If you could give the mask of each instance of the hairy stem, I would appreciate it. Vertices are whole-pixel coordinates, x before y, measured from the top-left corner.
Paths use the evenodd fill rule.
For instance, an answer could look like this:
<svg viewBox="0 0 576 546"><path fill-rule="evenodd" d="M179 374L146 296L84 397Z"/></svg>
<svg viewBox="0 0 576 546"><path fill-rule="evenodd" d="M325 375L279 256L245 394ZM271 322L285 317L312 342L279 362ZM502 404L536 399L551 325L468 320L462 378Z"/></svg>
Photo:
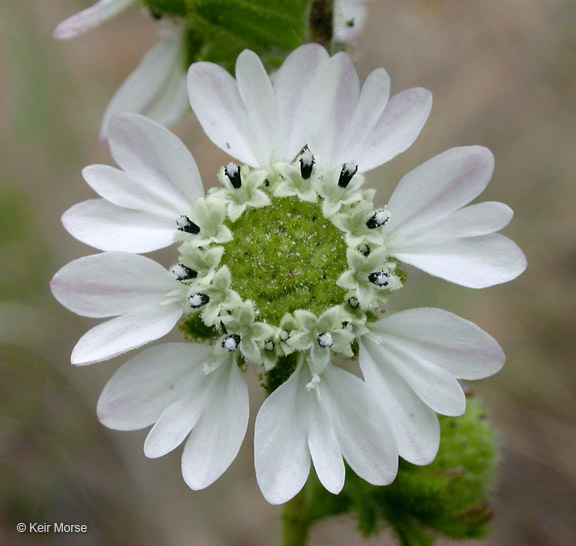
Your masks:
<svg viewBox="0 0 576 546"><path fill-rule="evenodd" d="M331 46L333 35L333 8L334 0L313 0L311 4L309 17L310 29L310 40L323 46L330 52Z"/></svg>
<svg viewBox="0 0 576 546"><path fill-rule="evenodd" d="M283 529L283 546L305 546L310 523L308 516L308 511L305 487L299 494L295 496L292 500L285 504L282 517Z"/></svg>

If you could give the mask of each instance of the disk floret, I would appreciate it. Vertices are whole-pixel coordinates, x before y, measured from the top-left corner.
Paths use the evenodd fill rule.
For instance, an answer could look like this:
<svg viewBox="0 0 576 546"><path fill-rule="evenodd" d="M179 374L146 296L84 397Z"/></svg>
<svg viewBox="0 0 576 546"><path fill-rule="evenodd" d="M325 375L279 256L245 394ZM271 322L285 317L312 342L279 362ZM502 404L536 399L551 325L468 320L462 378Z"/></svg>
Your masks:
<svg viewBox="0 0 576 546"><path fill-rule="evenodd" d="M391 213L385 208L376 208L372 202L375 191L363 188L365 180L355 164L349 163L334 167L325 163L306 148L293 163L275 163L269 170L231 163L220 169L218 176L221 186L211 189L206 198L199 201L190 220L199 230L180 229L176 238L182 241L178 262L172 270L176 278L188 287L185 329L199 323L191 317L199 317L203 324L214 328L218 339L214 344L216 361L233 353L242 356L242 362L264 366L267 372L284 361L283 357L295 352L308 363L312 378L310 389L318 382L333 353L352 358L354 342L366 332L365 324L385 302L385 296L402 286L404 280L397 273L397 264L387 253L382 227L387 224Z"/></svg>

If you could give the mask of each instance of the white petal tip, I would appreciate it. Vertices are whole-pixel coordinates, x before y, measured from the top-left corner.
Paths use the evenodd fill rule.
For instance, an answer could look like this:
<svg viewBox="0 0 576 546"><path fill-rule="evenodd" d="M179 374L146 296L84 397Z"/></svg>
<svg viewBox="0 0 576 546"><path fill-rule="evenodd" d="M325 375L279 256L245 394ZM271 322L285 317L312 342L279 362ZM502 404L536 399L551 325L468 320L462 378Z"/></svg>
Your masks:
<svg viewBox="0 0 576 546"><path fill-rule="evenodd" d="M169 452L161 449L160 450L159 446L150 446L145 443L144 446L144 453L147 458L155 459L163 456Z"/></svg>
<svg viewBox="0 0 576 546"><path fill-rule="evenodd" d="M65 40L73 38L82 32L75 31L63 23L55 28L52 35L55 39L61 40Z"/></svg>
<svg viewBox="0 0 576 546"><path fill-rule="evenodd" d="M195 491L199 491L205 489L214 483L222 474L222 473L215 477L202 475L196 476L192 471L188 470L183 466L182 468L182 472L184 480L187 485L191 489Z"/></svg>
<svg viewBox="0 0 576 546"><path fill-rule="evenodd" d="M75 358L74 353L71 358L71 364L74 366L85 366L93 363L98 361L90 361L83 358L76 357Z"/></svg>
<svg viewBox="0 0 576 546"><path fill-rule="evenodd" d="M417 466L426 466L430 464L435 460L438 449L431 455L421 455L413 457L403 457L406 461Z"/></svg>

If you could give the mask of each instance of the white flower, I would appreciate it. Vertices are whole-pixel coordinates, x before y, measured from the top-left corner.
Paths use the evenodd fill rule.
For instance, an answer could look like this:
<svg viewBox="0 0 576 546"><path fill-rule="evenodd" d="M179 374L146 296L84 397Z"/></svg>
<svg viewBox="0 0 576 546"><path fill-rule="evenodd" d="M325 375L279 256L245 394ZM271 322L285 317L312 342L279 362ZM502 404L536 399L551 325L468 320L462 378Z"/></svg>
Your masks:
<svg viewBox="0 0 576 546"><path fill-rule="evenodd" d="M280 176L278 183L274 186L274 195L278 197L285 197L296 196L301 200L307 202L316 203L318 199L317 193L313 183L315 179L311 176L315 163L315 159L309 150L305 150L299 160L299 165L284 163L275 164L275 170Z"/></svg>
<svg viewBox="0 0 576 546"><path fill-rule="evenodd" d="M110 102L104 115L100 133L101 138L105 138L109 121L116 113L125 112L141 113L162 124L171 125L180 119L188 109L188 102L186 92L186 67L185 26L181 24L173 24L162 41L151 49L143 58L139 65L118 90ZM112 18L136 2L138 0L101 0L93 6L61 22L54 31L53 36L58 39L70 39L85 33Z"/></svg>
<svg viewBox="0 0 576 546"><path fill-rule="evenodd" d="M235 308L233 314L222 319L228 333L239 337L238 347L246 360L253 364L262 364L261 345L274 334L274 330L269 324L256 321L256 313L252 302L249 301Z"/></svg>
<svg viewBox="0 0 576 546"><path fill-rule="evenodd" d="M325 217L329 217L339 212L342 206L357 203L363 200L364 196L362 186L365 181L365 177L358 173L358 166L354 163L343 163L341 167L336 169L323 165L324 169L320 168L317 191L322 198L322 210Z"/></svg>
<svg viewBox="0 0 576 546"><path fill-rule="evenodd" d="M270 197L261 189L267 176L267 171L259 170L254 171L246 166L240 167L234 163L230 163L225 167L221 167L218 177L223 187L219 188L213 188L210 193L211 199L220 201L224 203L227 209L228 216L233 223L244 213L247 208L259 208L267 206L271 204Z"/></svg>
<svg viewBox="0 0 576 546"><path fill-rule="evenodd" d="M359 340L360 350L359 361L367 386L385 410L397 441L400 455L409 462L420 465L429 464L435 457L440 443L440 429L435 412L445 415L458 416L465 412L465 395L457 379L475 380L487 377L499 371L505 362L504 353L496 341L477 326L451 313L439 309L421 308L394 313L367 325L369 332Z"/></svg>
<svg viewBox="0 0 576 546"><path fill-rule="evenodd" d="M193 214L195 204L204 192L201 179L194 159L181 141L163 126L140 115L127 113L115 116L109 126L108 136L112 155L122 170L103 165L93 165L82 170L85 181L103 198L89 200L74 206L63 215L62 221L67 230L79 240L101 250L117 250L135 252L147 252L173 244L180 217L190 218Z"/></svg>
<svg viewBox="0 0 576 546"><path fill-rule="evenodd" d="M146 350L123 365L108 382L100 397L97 410L100 421L108 427L118 430L138 430L154 424L145 441L144 450L147 457L160 457L172 451L187 438L182 457L182 470L185 481L194 490L203 489L218 479L236 457L245 435L249 415L248 392L246 383L235 359L229 359L207 374L204 364L212 360L211 346L191 343L175 343L161 345Z"/></svg>
<svg viewBox="0 0 576 546"><path fill-rule="evenodd" d="M309 351L309 364L314 377L322 373L329 364L331 351L342 353L348 357L352 357L353 353L350 345L354 339L354 335L343 327L343 322L350 318L346 312L340 307L332 307L317 317L311 312L306 310L298 310L294 311L295 327L286 343L298 351Z"/></svg>
<svg viewBox="0 0 576 546"><path fill-rule="evenodd" d="M208 298L207 302L202 305L202 318L205 324L210 326L216 324L221 313L226 310L231 310L237 308L243 301L236 292L230 288L232 280L230 269L226 266L222 266L216 273L212 279L210 284L207 288L201 285L197 287L192 286L191 293L198 289L198 293L205 294Z"/></svg>
<svg viewBox="0 0 576 546"><path fill-rule="evenodd" d="M344 213L338 214L331 218L332 223L341 230L346 232L346 242L351 247L357 247L363 243L369 243L377 245L381 245L383 241L382 231L380 228L389 221L389 212L385 209L374 210L372 203L366 201L362 201Z"/></svg>
<svg viewBox="0 0 576 546"><path fill-rule="evenodd" d="M74 349L71 358L72 364L83 365L109 359L162 337L171 331L183 314L187 287L176 280L174 276L153 260L134 254L122 252L110 252L81 258L71 262L56 273L51 282L51 289L57 300L64 306L79 315L93 318L116 317L91 329L79 340Z"/></svg>
<svg viewBox="0 0 576 546"><path fill-rule="evenodd" d="M177 222L179 231L175 236L176 240L182 241L193 247L207 246L211 243L223 243L233 240L233 235L229 228L224 223L226 216L226 206L223 202L213 199L198 198L189 216L185 215L180 216Z"/></svg>
<svg viewBox="0 0 576 546"><path fill-rule="evenodd" d="M289 500L301 490L308 478L311 460L322 484L332 493L338 494L344 485L345 471L343 457L357 475L374 485L386 485L392 482L397 473L398 461L397 446L386 415L363 381L338 367L329 364L314 388L308 388L313 379L307 365L301 363L289 379L278 388L265 400L256 418L255 431L255 464L257 480L265 498L272 504L280 504Z"/></svg>
<svg viewBox="0 0 576 546"><path fill-rule="evenodd" d="M439 155L403 178L385 209L373 210L374 191L363 187L363 174L405 150L416 138L430 110L430 93L420 89L405 91L388 102L389 78L383 70L373 71L362 87L349 57L340 53L331 58L316 44L295 50L271 79L255 54L246 50L237 58L236 80L216 64L198 63L189 68L190 101L208 137L244 164L229 164L219 172L222 186L205 196L195 162L182 143L163 127L134 113L114 116L109 129L111 153L122 170L100 165L84 170L86 180L103 198L76 205L64 215L64 224L75 237L110 252L73 261L54 276L51 289L62 304L82 316L115 317L84 334L72 354L73 364L85 364L107 359L162 337L186 314L183 330L193 338L209 339L209 345L173 344L146 350L123 367L105 389L98 407L102 421L115 428L139 428L156 423L144 445L147 456L160 456L175 448L190 434L183 456L183 475L192 488L206 487L221 475L235 457L246 430L247 391L238 366L260 365L278 372L267 377L269 388L277 387L262 405L255 424L255 463L258 482L269 503L285 503L305 485L312 463L321 482L331 493L340 493L344 483L344 459L359 476L373 485L388 485L396 476L399 455L416 465L432 462L440 443L437 414L461 415L466 401L458 379L478 379L497 372L505 358L496 341L473 324L438 309L415 309L376 319L374 313L392 291L402 287L404 272L399 260L467 286L482 287L512 279L525 268L525 257L512 241L493 233L511 221L511 209L497 202L464 207L488 185L493 169L492 155L482 147L457 148ZM170 273L153 261L128 252L144 252L165 246L180 241L179 258ZM364 381L330 363L332 352L352 359L357 342Z"/></svg>
<svg viewBox="0 0 576 546"><path fill-rule="evenodd" d="M513 217L512 209L502 203L486 202L464 207L484 190L491 178L494 166L494 158L488 149L478 146L470 146L451 149L433 158L411 172L402 179L389 200L390 220L382 229L385 236L384 242L390 255L405 263L415 266L431 274L468 287L481 288L509 281L521 274L526 269L526 258L517 245L509 239L495 232L507 225Z"/></svg>
<svg viewBox="0 0 576 546"><path fill-rule="evenodd" d="M203 283L209 283L213 278L224 252L224 247L215 247L204 250L185 242L180 246L180 259L186 263L189 268L196 272L197 275L196 280Z"/></svg>
<svg viewBox="0 0 576 546"><path fill-rule="evenodd" d="M401 279L395 274L396 264L389 259L389 253L386 247L382 247L366 255L354 249L347 249L347 259L350 269L342 274L337 281L337 285L353 291L361 307L367 309L379 302L384 302L383 297L389 293L402 287Z"/></svg>

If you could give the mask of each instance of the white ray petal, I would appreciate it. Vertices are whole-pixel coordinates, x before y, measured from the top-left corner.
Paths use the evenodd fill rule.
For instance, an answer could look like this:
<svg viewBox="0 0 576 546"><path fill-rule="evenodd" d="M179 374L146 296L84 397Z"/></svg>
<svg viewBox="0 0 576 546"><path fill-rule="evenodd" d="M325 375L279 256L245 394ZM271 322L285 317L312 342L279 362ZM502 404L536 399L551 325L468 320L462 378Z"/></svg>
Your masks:
<svg viewBox="0 0 576 546"><path fill-rule="evenodd" d="M155 423L165 409L189 391L191 384L197 380L196 368L203 375L201 364L211 351L210 346L188 343L169 343L155 346L145 350L120 367L106 385L98 401L97 411L99 420L108 427L117 430L137 430Z"/></svg>
<svg viewBox="0 0 576 546"><path fill-rule="evenodd" d="M502 367L505 361L505 356L500 346L495 339L473 323L441 309L425 308L418 308L395 313L384 317L371 325L372 329L382 334L383 343L400 349L416 361L425 360L442 367L459 379L481 379L497 373Z"/></svg>
<svg viewBox="0 0 576 546"><path fill-rule="evenodd" d="M243 374L234 361L222 365L207 377L205 403L201 417L187 441L182 458L182 470L185 481L192 489L197 490L207 487L222 475L235 458L244 439L248 424L249 410L248 390Z"/></svg>
<svg viewBox="0 0 576 546"><path fill-rule="evenodd" d="M396 441L383 410L368 390L365 383L355 376L334 366L328 366L324 373L319 387L326 396L323 401L343 455L356 474L373 485L386 485L392 482L397 474L398 464L398 450Z"/></svg>
<svg viewBox="0 0 576 546"><path fill-rule="evenodd" d="M302 372L302 365L287 381L275 390L265 401L261 407L256 419L254 444L255 448L255 464L257 480L264 497L272 504L280 504L289 500L299 492L306 482L310 469L310 455L307 443L306 386L306 377Z"/></svg>
<svg viewBox="0 0 576 546"><path fill-rule="evenodd" d="M495 202L484 202L465 207L440 218L430 218L427 226L409 232L403 230L401 238L392 239L393 244L399 245L402 239L410 245L420 241L432 244L450 240L489 234L497 231L508 225L513 216L513 211L506 204Z"/></svg>
<svg viewBox="0 0 576 546"><path fill-rule="evenodd" d="M180 398L174 402L164 410L150 431L144 443L144 452L147 457L154 458L160 457L172 451L182 443L197 424L204 410L206 393L203 388L206 384L201 365L196 374L196 382L190 384L189 390Z"/></svg>
<svg viewBox="0 0 576 546"><path fill-rule="evenodd" d="M254 167L258 167L258 162L253 153L254 145L250 137L248 117L234 78L223 68L214 64L205 62L193 63L188 72L187 80L188 92L191 106L204 131L214 144L240 161Z"/></svg>
<svg viewBox="0 0 576 546"><path fill-rule="evenodd" d="M527 268L527 260L521 249L512 241L499 233L459 239L457 238L440 242L428 242L423 238L412 244L406 243L400 245L394 243L389 245L390 254L403 262L414 266L430 274L461 285L472 288L483 288L510 281L520 275Z"/></svg>
<svg viewBox="0 0 576 546"><path fill-rule="evenodd" d="M51 289L57 300L68 309L80 315L96 318L118 315L129 312L137 312L144 308L163 304L167 293L180 288L180 284L169 272L156 262L148 258L127 252L108 252L85 257L72 261L55 274L51 282ZM147 317L142 317L144 323Z"/></svg>
<svg viewBox="0 0 576 546"><path fill-rule="evenodd" d="M372 72L367 78L362 87L357 106L347 128L339 136L342 143L338 150L338 163L343 163L352 159L356 161L366 153L363 149L367 136L379 120L387 104L390 90L390 77L384 69L380 68ZM361 164L359 169L364 170Z"/></svg>
<svg viewBox="0 0 576 546"><path fill-rule="evenodd" d="M94 5L66 19L57 26L53 34L56 39L67 39L75 37L89 31L115 16L137 1L138 0L100 0Z"/></svg>
<svg viewBox="0 0 576 546"><path fill-rule="evenodd" d="M417 355L405 351L403 347L396 344L387 343L387 335L382 335L381 344L373 346L373 354L377 354L382 366L390 368L398 374L422 401L435 411L444 415L457 416L464 413L466 404L464 392L455 377L443 368Z"/></svg>
<svg viewBox="0 0 576 546"><path fill-rule="evenodd" d="M328 62L329 56L325 49L317 44L306 44L293 51L286 59L280 69L271 77L275 94L276 104L276 122L279 139L277 154L278 160L291 161L308 142L306 136L310 122L308 110L306 105L316 81Z"/></svg>
<svg viewBox="0 0 576 546"><path fill-rule="evenodd" d="M337 438L326 413L326 408L321 399L321 390L312 389L306 394L310 401L308 408L309 432L308 444L315 470L322 485L333 494L337 494L343 489L345 478L345 467ZM310 375L308 382L312 379Z"/></svg>
<svg viewBox="0 0 576 546"><path fill-rule="evenodd" d="M103 118L100 134L101 139L105 139L109 122L115 114L123 112L140 113L163 125L170 125L178 121L189 108L186 85L184 27L171 34L152 48L142 59L137 67L121 86L109 103Z"/></svg>
<svg viewBox="0 0 576 546"><path fill-rule="evenodd" d="M70 208L62 217L63 225L70 234L82 242L104 251L124 251L138 253L148 252L168 246L174 242L175 224L173 219L167 220L148 213L116 206L102 199L93 199L78 204Z"/></svg>
<svg viewBox="0 0 576 546"><path fill-rule="evenodd" d="M144 308L135 313L125 314L107 321L91 329L78 341L72 353L71 362L76 365L85 365L109 359L158 339L171 331L182 315L182 305L172 304L159 307Z"/></svg>
<svg viewBox="0 0 576 546"><path fill-rule="evenodd" d="M274 111L274 94L270 80L260 59L253 51L245 50L239 56L236 63L236 78L238 90L247 114L248 125L253 146L252 151L260 166L270 165L277 142L276 120L273 115Z"/></svg>
<svg viewBox="0 0 576 546"><path fill-rule="evenodd" d="M102 197L112 204L131 209L144 211L149 214L174 221L181 214L188 214L192 205L182 200L176 207L170 196L165 194L162 187L154 184L152 180L143 178L138 179L117 168L106 165L91 165L83 169L82 174L88 185Z"/></svg>
<svg viewBox="0 0 576 546"><path fill-rule="evenodd" d="M390 198L388 205L391 215L390 221L382 231L398 239L433 225L435 221L446 216L467 204L480 194L486 187L490 180L494 169L494 158L489 150L480 146L470 146L451 149L432 158L403 177Z"/></svg>
<svg viewBox="0 0 576 546"><path fill-rule="evenodd" d="M440 440L440 429L438 419L434 411L424 404L401 377L392 368L387 367L381 356L378 345L364 337L360 342L360 349L359 362L368 388L378 400L384 409L398 444L399 455L409 462L419 465L426 465L433 461L438 451Z"/></svg>
<svg viewBox="0 0 576 546"><path fill-rule="evenodd" d="M312 153L321 157L325 161L335 165L354 159L350 158L342 159L341 142L349 127L350 121L353 117L360 95L360 84L356 70L349 56L344 53L338 53L327 62L323 72L318 79L312 93L309 105L309 140L308 144Z"/></svg>
<svg viewBox="0 0 576 546"><path fill-rule="evenodd" d="M362 141L362 155L356 159L361 172L369 171L385 163L411 146L420 133L429 115L432 104L432 96L429 91L419 88L414 88L402 92L394 96L388 103L378 122Z"/></svg>
<svg viewBox="0 0 576 546"><path fill-rule="evenodd" d="M180 139L163 126L141 115L132 113L122 113L113 117L108 127L108 137L112 155L117 163L135 180L142 185L154 186L155 190L163 195L164 201L169 201L175 210L186 209L204 194L202 183L194 158Z"/></svg>

